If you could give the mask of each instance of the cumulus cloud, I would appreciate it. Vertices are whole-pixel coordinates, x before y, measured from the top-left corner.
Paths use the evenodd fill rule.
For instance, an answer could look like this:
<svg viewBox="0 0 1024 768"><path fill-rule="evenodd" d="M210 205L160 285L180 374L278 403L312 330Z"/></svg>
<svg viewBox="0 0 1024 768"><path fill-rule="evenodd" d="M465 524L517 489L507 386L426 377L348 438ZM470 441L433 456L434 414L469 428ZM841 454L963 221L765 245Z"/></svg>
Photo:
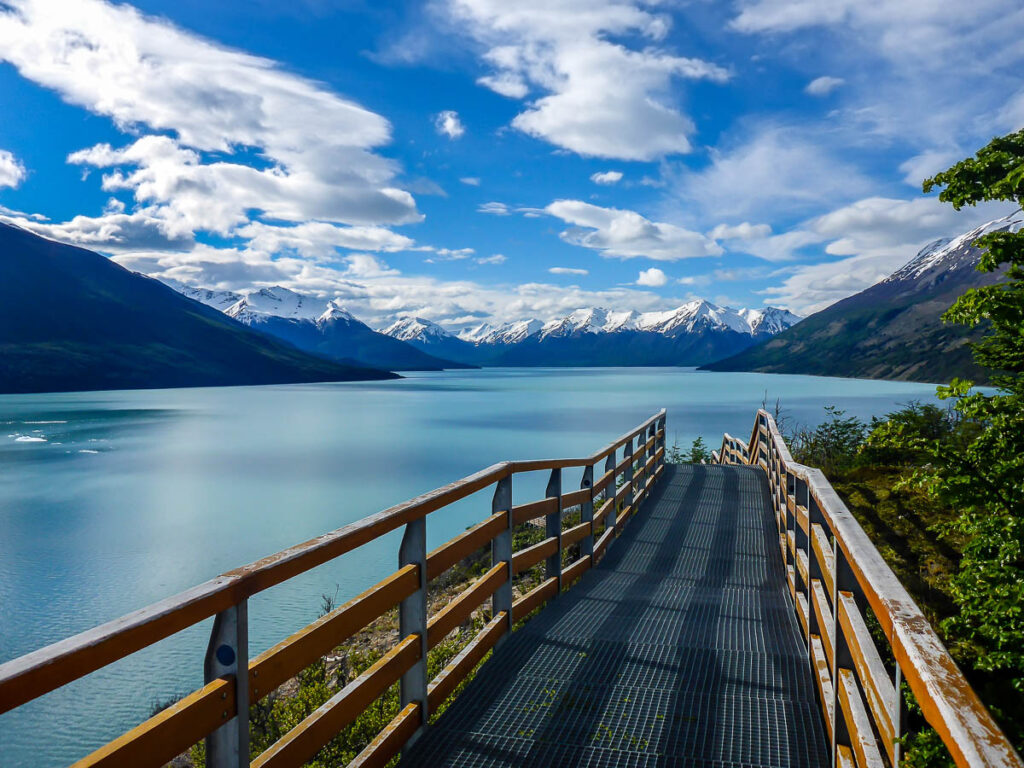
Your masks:
<svg viewBox="0 0 1024 768"><path fill-rule="evenodd" d="M13 188L18 186L24 179L27 174L23 165L10 151L4 150L0 150L0 188L9 187Z"/></svg>
<svg viewBox="0 0 1024 768"><path fill-rule="evenodd" d="M585 269L562 267L552 267L548 269L549 273L557 275L571 275L584 276L589 274L589 271Z"/></svg>
<svg viewBox="0 0 1024 768"><path fill-rule="evenodd" d="M434 123L436 131L440 134L446 136L450 139L457 139L464 135L465 128L457 112L452 110L446 110L438 114L435 118Z"/></svg>
<svg viewBox="0 0 1024 768"><path fill-rule="evenodd" d="M575 226L561 233L562 240L572 244L599 251L603 256L622 258L644 257L660 261L672 261L689 258L720 255L723 251L719 245L702 234L668 223L650 221L635 211L602 207L576 200L557 200L544 209L546 213Z"/></svg>
<svg viewBox="0 0 1024 768"><path fill-rule="evenodd" d="M668 281L667 275L660 269L652 267L646 270L640 270L636 284L640 286L651 287L660 287L666 285Z"/></svg>
<svg viewBox="0 0 1024 768"><path fill-rule="evenodd" d="M751 240L764 238L770 235L772 230L769 224L752 224L748 222L743 222L737 225L720 224L714 227L707 235L716 240L730 240L734 239L743 240Z"/></svg>
<svg viewBox="0 0 1024 768"><path fill-rule="evenodd" d="M523 99L533 90L543 93L514 118L511 125L520 131L585 156L642 160L691 151L689 136L695 130L691 119L679 110L671 89L677 79L724 81L730 76L726 69L701 59L678 56L659 46L670 26L669 16L653 12L637 0L601 0L585 3L554 3L536 0L509 3L502 0L448 0L446 6L454 22L484 46L483 59L492 71L477 82L508 98ZM640 40L639 45L627 46L626 40Z"/></svg>
<svg viewBox="0 0 1024 768"><path fill-rule="evenodd" d="M421 220L412 196L396 185L397 164L374 151L391 140L388 120L306 78L285 71L274 62L204 40L161 19L146 16L130 6L92 0L13 0L0 6L0 59L13 65L25 78L57 92L65 101L111 119L117 127L136 138L123 147L101 144L71 153L69 163L103 169L102 189L134 196L134 212L108 210L101 218L78 217L55 227L53 233L72 242L87 243L107 251L156 247L178 248L201 232L244 238L247 232L275 238L287 247L307 254L333 238L344 248L351 239L399 241L375 227ZM328 222L306 226L305 232L284 233L278 222L312 222ZM263 218L274 220L275 226L250 227Z"/></svg>
<svg viewBox="0 0 1024 768"><path fill-rule="evenodd" d="M805 88L805 92L814 96L826 96L845 83L845 79L831 76L821 76L811 81Z"/></svg>
<svg viewBox="0 0 1024 768"><path fill-rule="evenodd" d="M591 175L590 179L593 183L601 185L613 185L619 182L623 177L623 173L618 171L606 171L604 172L598 172Z"/></svg>

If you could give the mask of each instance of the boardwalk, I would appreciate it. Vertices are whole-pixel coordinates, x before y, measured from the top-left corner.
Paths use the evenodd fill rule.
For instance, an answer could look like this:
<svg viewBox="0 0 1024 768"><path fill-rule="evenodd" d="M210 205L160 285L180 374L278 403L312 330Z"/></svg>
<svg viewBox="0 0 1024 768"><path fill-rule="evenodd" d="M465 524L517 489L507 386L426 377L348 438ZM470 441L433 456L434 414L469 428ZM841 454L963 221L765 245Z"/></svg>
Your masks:
<svg viewBox="0 0 1024 768"><path fill-rule="evenodd" d="M474 766L696 766L700 768L730 768L742 766L825 766L829 759L812 677L789 595L764 471L754 467L670 465L651 499L596 568L504 642L454 703L407 753L401 767Z"/></svg>

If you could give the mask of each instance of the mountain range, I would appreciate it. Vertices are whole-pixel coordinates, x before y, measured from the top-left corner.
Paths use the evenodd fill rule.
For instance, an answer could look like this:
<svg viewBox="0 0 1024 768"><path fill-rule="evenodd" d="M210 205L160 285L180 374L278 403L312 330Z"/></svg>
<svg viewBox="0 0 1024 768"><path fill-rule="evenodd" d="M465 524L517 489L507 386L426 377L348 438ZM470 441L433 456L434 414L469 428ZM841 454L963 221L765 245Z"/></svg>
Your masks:
<svg viewBox="0 0 1024 768"><path fill-rule="evenodd" d="M698 365L732 354L795 324L801 318L785 310L773 308L753 310L722 307L703 300L694 300L672 310L658 312L614 311L596 307L579 309L545 323L535 319L526 319L498 325L482 324L456 335L423 318L405 318L384 329L386 334L452 359L484 365L519 366L677 366Z"/></svg>
<svg viewBox="0 0 1024 768"><path fill-rule="evenodd" d="M246 294L189 287L173 281L166 282L189 297L222 311L228 316L252 329L287 342L299 349L345 363L389 370L426 370L437 371L450 368L467 368L465 363L442 359L392 337L375 331L354 317L335 300L329 301L298 293L280 286L265 288Z"/></svg>
<svg viewBox="0 0 1024 768"><path fill-rule="evenodd" d="M393 373L338 363L299 351L292 346L246 328L218 310L185 297L160 282L125 269L100 254L51 241L14 226L0 225L0 393L285 383L395 378Z"/></svg>
<svg viewBox="0 0 1024 768"><path fill-rule="evenodd" d="M961 376L984 384L988 376L973 360L969 343L979 337L982 330L942 322L941 316L966 289L994 284L1002 275L976 271L981 251L972 244L981 235L1001 230L1018 231L1024 226L1024 215L1019 211L952 238L938 240L924 247L915 258L884 280L803 320L800 324L738 354L703 366L709 370L806 374L942 382Z"/></svg>

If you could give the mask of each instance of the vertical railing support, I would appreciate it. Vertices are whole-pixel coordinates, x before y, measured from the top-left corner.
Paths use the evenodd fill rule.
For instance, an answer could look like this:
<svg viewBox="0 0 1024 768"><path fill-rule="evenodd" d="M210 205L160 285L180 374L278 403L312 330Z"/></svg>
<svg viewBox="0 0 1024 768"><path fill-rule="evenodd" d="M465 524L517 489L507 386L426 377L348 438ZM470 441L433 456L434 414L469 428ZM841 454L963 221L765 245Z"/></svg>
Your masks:
<svg viewBox="0 0 1024 768"><path fill-rule="evenodd" d="M580 545L581 556L591 558L591 565L593 565L594 537L593 515L594 511L593 476L595 467L591 464L585 467L581 481L580 488L590 490L589 498L581 504L581 523L590 523L587 535L581 540Z"/></svg>
<svg viewBox="0 0 1024 768"><path fill-rule="evenodd" d="M612 499L616 496L617 488L617 478L614 473L616 466L616 451L613 450L606 458L604 469L605 473L613 473L611 478L605 489L605 500ZM616 530L618 519L618 513L614 500L611 509L606 514L604 520L605 529L611 528Z"/></svg>
<svg viewBox="0 0 1024 768"><path fill-rule="evenodd" d="M657 426L657 430L661 433L656 442L656 451L661 448L661 458L657 463L662 466L665 464L666 452L667 427L666 429L667 415L663 415L658 421Z"/></svg>
<svg viewBox="0 0 1024 768"><path fill-rule="evenodd" d="M243 600L237 604L216 615L204 662L204 679L206 683L228 675L234 676L236 711L232 712L225 709L222 714L224 724L206 738L206 765L212 768L239 768L249 765L249 711L247 602Z"/></svg>
<svg viewBox="0 0 1024 768"><path fill-rule="evenodd" d="M896 693L895 710L892 714L892 718L894 735L893 756L893 766L899 766L901 761L902 755L903 719L903 713L902 670L898 662L895 664L894 681L894 686Z"/></svg>
<svg viewBox="0 0 1024 768"><path fill-rule="evenodd" d="M557 578L558 592L562 590L562 513L561 490L561 468L554 468L551 472L546 491L546 497L555 500L555 509L546 515L546 538L557 538L557 548L555 553L547 558L545 579Z"/></svg>
<svg viewBox="0 0 1024 768"><path fill-rule="evenodd" d="M634 510L632 509L635 492L634 477L633 438L630 438L625 444L623 449L624 453L624 460L628 459L624 472L624 480L629 489L626 501L631 515Z"/></svg>
<svg viewBox="0 0 1024 768"><path fill-rule="evenodd" d="M399 632L402 639L412 634L418 634L420 638L420 659L402 675L400 682L401 707L417 701L421 707L420 730L428 723L428 716L427 617L426 516L410 522L406 525L399 551L399 569L411 564L418 566L419 588L399 604ZM410 747L422 731L418 730L416 734L405 744Z"/></svg>
<svg viewBox="0 0 1024 768"><path fill-rule="evenodd" d="M492 567L504 562L507 567L507 579L492 595L492 616L498 616L501 611L506 611L508 618L505 634L499 639L498 644L503 642L512 628L512 606L513 598L512 583L513 579L512 564L512 536L513 524L511 512L512 502L512 474L497 482L492 500L492 514L506 513L507 523L505 529L492 540Z"/></svg>

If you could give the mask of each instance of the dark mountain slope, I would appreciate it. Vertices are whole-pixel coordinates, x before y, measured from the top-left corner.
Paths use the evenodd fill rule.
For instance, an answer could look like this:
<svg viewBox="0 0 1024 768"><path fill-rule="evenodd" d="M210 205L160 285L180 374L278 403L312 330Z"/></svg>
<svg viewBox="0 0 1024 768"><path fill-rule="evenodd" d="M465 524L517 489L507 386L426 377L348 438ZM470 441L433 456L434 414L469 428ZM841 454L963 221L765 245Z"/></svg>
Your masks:
<svg viewBox="0 0 1024 768"><path fill-rule="evenodd" d="M132 273L96 253L47 240L15 227L0 225L0 392L25 392L285 383L392 378L394 373L342 365L300 351L245 328L214 309L184 297L158 281Z"/></svg>
<svg viewBox="0 0 1024 768"><path fill-rule="evenodd" d="M884 281L827 308L765 342L726 359L703 366L710 371L752 371L939 382L962 376L982 383L987 381L986 375L972 360L969 342L978 338L979 330L941 322L941 316L966 289L991 284L1000 276L975 270L981 252L971 242L986 232L1020 227L1023 219L1019 212L947 241L937 241Z"/></svg>

